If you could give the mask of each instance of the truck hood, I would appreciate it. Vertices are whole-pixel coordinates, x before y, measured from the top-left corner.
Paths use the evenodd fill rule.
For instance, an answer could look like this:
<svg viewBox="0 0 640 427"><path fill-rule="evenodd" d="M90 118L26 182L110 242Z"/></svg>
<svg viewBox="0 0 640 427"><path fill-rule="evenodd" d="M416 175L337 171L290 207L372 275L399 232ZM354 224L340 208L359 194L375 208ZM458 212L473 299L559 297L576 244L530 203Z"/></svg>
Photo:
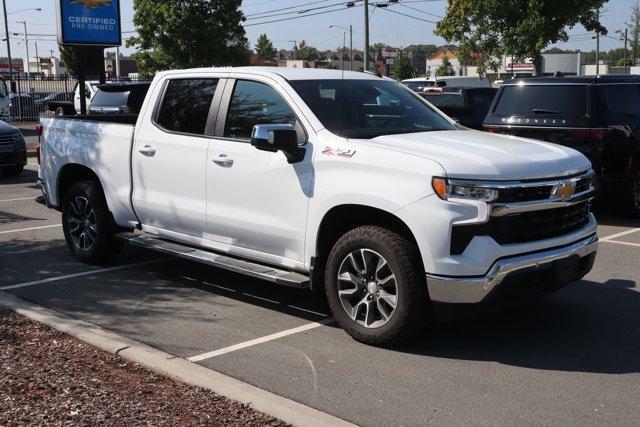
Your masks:
<svg viewBox="0 0 640 427"><path fill-rule="evenodd" d="M577 151L563 146L514 136L502 135L470 130L452 130L382 136L366 140L360 139L351 141L357 143L405 153L433 160L441 165L449 177L466 179L511 180L538 179L564 176L585 171L591 167L589 160Z"/></svg>

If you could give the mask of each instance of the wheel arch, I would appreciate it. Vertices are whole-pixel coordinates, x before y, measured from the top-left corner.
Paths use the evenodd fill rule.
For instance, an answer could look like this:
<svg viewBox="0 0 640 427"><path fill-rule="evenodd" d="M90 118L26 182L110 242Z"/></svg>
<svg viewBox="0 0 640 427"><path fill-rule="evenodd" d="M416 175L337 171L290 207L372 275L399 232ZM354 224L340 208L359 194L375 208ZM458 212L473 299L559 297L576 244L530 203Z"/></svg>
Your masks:
<svg viewBox="0 0 640 427"><path fill-rule="evenodd" d="M62 207L62 203L65 194L75 183L88 180L96 182L100 187L100 188L104 195L104 188L97 174L90 168L81 164L74 163L65 164L65 165L59 170L56 187L58 203L60 208Z"/></svg>
<svg viewBox="0 0 640 427"><path fill-rule="evenodd" d="M324 285L324 276L325 262L333 246L344 233L359 226L371 225L383 227L395 232L409 240L416 248L419 254L420 248L410 227L398 216L386 210L367 205L353 204L341 204L332 207L325 213L321 220L315 237L314 256L312 263L312 278L311 282L314 289L321 289Z"/></svg>

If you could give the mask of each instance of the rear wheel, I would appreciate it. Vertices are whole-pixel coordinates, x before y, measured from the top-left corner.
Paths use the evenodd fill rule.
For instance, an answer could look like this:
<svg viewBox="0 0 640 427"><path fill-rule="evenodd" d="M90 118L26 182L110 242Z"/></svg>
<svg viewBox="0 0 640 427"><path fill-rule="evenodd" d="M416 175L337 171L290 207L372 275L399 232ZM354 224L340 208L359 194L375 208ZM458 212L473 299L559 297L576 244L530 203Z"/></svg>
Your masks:
<svg viewBox="0 0 640 427"><path fill-rule="evenodd" d="M350 231L341 237L335 245L328 258L325 277L325 290L333 315L342 328L355 339L368 344L385 346L399 344L414 338L429 324L431 305L427 293L425 275L422 270L417 248L405 238L389 230L375 226L363 226Z"/></svg>
<svg viewBox="0 0 640 427"><path fill-rule="evenodd" d="M54 115L57 116L63 116L65 115L65 111L63 107L57 107L55 110Z"/></svg>
<svg viewBox="0 0 640 427"><path fill-rule="evenodd" d="M99 185L92 181L85 181L74 184L65 194L62 209L63 229L67 245L77 258L86 263L93 264L103 264L116 256L122 247L122 243L115 238L114 227L103 193Z"/></svg>
<svg viewBox="0 0 640 427"><path fill-rule="evenodd" d="M3 176L9 178L16 177L20 175L23 171L25 166L21 165L17 165L15 166L4 167L0 169L0 172L1 170Z"/></svg>

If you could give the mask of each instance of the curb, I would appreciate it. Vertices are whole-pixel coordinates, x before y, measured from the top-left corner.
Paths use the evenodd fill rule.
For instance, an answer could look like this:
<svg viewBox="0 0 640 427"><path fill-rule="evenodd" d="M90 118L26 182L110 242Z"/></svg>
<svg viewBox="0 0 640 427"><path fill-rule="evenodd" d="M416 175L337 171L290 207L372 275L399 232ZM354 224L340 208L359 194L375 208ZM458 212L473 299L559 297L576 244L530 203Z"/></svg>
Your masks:
<svg viewBox="0 0 640 427"><path fill-rule="evenodd" d="M217 394L247 405L256 410L270 415L295 426L307 427L316 426L356 426L351 423L331 415L262 389L194 363L167 353L145 344L123 336L97 326L27 301L8 293L0 291L0 307L8 309L51 327L105 351L115 354L140 365L158 374L195 386L211 390Z"/></svg>

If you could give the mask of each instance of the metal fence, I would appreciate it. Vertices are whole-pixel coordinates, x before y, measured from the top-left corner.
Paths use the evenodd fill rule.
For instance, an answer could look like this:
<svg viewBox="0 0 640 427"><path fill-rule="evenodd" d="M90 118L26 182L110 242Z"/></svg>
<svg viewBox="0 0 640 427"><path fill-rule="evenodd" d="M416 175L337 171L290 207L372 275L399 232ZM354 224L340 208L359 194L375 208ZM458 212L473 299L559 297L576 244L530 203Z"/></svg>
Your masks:
<svg viewBox="0 0 640 427"><path fill-rule="evenodd" d="M54 77L38 76L32 76L30 79L22 75L19 77L14 77L12 81L7 80L7 85L9 89L11 99L10 112L12 121L17 123L36 122L43 116L48 116L52 114L51 107L53 102L74 102L74 93L77 83L77 79L71 76L58 76ZM91 83L98 82L99 78L95 76L87 76L86 81ZM117 81L133 81L128 77L127 79L118 79ZM107 79L107 83L116 81L115 79Z"/></svg>

